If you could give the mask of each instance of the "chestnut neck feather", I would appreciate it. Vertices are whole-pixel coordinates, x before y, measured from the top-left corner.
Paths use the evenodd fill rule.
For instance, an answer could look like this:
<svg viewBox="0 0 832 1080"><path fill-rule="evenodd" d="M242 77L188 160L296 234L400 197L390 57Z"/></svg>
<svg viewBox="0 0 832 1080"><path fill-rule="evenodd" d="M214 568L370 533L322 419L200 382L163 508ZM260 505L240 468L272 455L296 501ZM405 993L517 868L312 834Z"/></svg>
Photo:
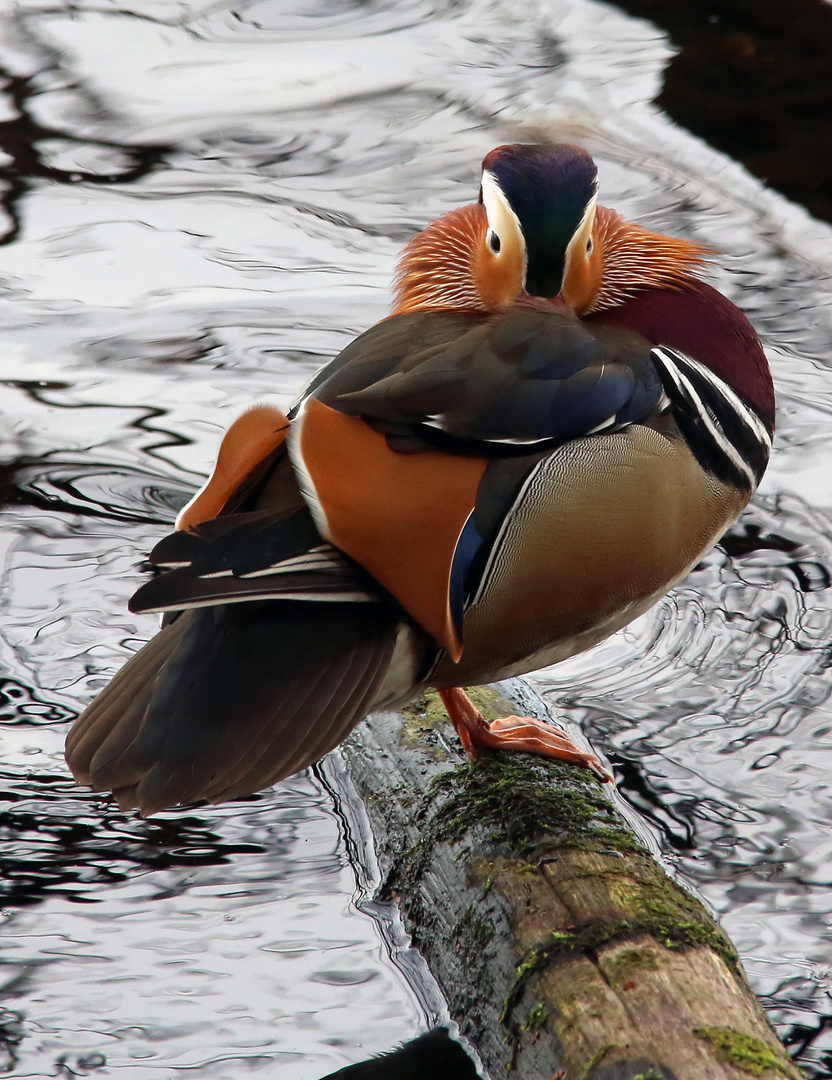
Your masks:
<svg viewBox="0 0 832 1080"><path fill-rule="evenodd" d="M705 365L726 382L753 408L771 431L774 427L775 413L774 389L767 360L757 334L743 313L725 297L704 282L692 280L677 289L654 289L643 291L622 304L590 316L587 320L589 325L611 325L635 331L654 345L664 345L678 350Z"/></svg>
<svg viewBox="0 0 832 1080"><path fill-rule="evenodd" d="M430 224L408 242L399 261L394 282L394 314L417 310L446 309L477 311L488 311L476 289L473 262L478 243L482 243L487 227L486 211L481 204L470 204L447 213Z"/></svg>

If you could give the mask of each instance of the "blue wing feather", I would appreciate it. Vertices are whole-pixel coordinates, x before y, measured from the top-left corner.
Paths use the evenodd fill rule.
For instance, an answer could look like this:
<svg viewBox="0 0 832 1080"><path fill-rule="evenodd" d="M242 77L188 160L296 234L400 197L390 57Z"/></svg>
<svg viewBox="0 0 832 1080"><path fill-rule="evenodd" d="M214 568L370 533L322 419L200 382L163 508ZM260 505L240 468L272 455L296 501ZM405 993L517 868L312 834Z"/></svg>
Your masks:
<svg viewBox="0 0 832 1080"><path fill-rule="evenodd" d="M600 427L617 427L643 419L655 411L662 397L662 384L650 356L650 343L630 331L588 327L562 306L518 306L486 317L432 312L395 316L371 331L346 351L357 350L354 362L339 359L313 391L327 405L360 417L392 438L391 445L416 450L438 444L450 451L510 455L588 435Z"/></svg>
<svg viewBox="0 0 832 1080"><path fill-rule="evenodd" d="M478 530L473 513L468 519L462 531L455 551L452 565L449 596L452 616L458 633L462 635L464 612L469 595L469 575L475 561L485 545L485 539Z"/></svg>

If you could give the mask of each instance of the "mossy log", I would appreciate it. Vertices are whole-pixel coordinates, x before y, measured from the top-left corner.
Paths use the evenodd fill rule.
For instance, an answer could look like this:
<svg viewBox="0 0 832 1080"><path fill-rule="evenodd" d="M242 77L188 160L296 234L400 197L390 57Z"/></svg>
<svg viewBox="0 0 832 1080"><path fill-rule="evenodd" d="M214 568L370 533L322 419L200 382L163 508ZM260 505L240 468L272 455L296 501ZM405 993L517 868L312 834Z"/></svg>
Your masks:
<svg viewBox="0 0 832 1080"><path fill-rule="evenodd" d="M698 900L670 878L636 838L601 784L587 771L525 754L494 754L467 764L437 695L430 694L403 715L377 714L360 726L343 747L350 773L366 805L375 837L385 896L398 899L406 926L446 994L451 1013L494 1078L513 1072L521 1080L746 1080L751 1076L779 1080L803 1076L790 1060L749 987L732 944ZM541 702L513 682L510 701L491 687L474 693L478 705L489 718L518 711L517 697L523 695L522 710L541 715Z"/></svg>

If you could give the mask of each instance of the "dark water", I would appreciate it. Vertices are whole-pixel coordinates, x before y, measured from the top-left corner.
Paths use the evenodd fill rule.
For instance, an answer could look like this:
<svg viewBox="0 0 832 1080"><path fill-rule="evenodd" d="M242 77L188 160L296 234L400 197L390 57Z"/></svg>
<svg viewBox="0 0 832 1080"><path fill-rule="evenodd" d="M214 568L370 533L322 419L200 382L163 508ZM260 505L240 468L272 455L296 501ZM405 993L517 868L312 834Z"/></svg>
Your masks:
<svg viewBox="0 0 832 1080"><path fill-rule="evenodd" d="M823 220L832 222L832 6L827 0L691 0L616 0L617 7L652 21L668 32L677 51L666 66L657 102L676 121L743 164L772 187L800 203Z"/></svg>
<svg viewBox="0 0 832 1080"><path fill-rule="evenodd" d="M647 224L720 247L713 280L748 311L763 336L778 380L780 416L775 460L753 507L720 548L659 608L598 650L538 676L538 684L617 764L622 795L643 814L667 858L719 913L781 1032L815 1078L831 1074L832 967L830 880L832 740L832 467L829 463L832 231L666 120L651 104L670 50L658 30L590 0L549 0L533 11L504 0L436 3L226 2L58 3L29 0L5 11L0 56L7 79L0 130L6 168L0 260L0 494L3 510L0 639L3 867L0 972L0 1068L16 1076L121 1075L133 1078L276 1076L309 1080L409 1037L441 1017L441 1007L392 923L382 932L371 903L358 900L343 819L325 786L309 775L232 806L140 822L70 784L60 757L66 724L156 625L125 610L143 556L208 469L221 429L252 399L268 395L285 404L319 364L387 311L394 256L415 227L475 195L479 160L493 144L537 132L585 142L600 163L603 201Z"/></svg>

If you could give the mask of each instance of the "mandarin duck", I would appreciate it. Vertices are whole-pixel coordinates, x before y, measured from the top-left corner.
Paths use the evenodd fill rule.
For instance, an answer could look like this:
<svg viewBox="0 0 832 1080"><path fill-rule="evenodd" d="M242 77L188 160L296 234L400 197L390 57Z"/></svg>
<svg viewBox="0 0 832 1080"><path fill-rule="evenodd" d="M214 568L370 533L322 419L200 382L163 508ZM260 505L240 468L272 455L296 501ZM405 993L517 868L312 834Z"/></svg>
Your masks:
<svg viewBox="0 0 832 1080"><path fill-rule="evenodd" d="M588 649L644 612L691 569L746 506L767 465L774 423L774 391L762 345L742 312L697 276L707 252L702 247L649 231L596 204L597 172L590 155L577 147L512 145L496 148L484 160L479 201L444 215L408 242L398 266L393 314L350 343L311 383L288 415L266 404L244 413L226 432L212 477L149 556L158 573L133 595L132 612L163 612L163 628L123 668L76 722L67 740L67 760L77 779L145 813L198 800L217 802L256 791L313 763L337 745L370 710L401 705L428 687L437 687L469 755L485 747L539 752L610 774L553 726L518 716L487 724L461 688L521 674Z"/></svg>

